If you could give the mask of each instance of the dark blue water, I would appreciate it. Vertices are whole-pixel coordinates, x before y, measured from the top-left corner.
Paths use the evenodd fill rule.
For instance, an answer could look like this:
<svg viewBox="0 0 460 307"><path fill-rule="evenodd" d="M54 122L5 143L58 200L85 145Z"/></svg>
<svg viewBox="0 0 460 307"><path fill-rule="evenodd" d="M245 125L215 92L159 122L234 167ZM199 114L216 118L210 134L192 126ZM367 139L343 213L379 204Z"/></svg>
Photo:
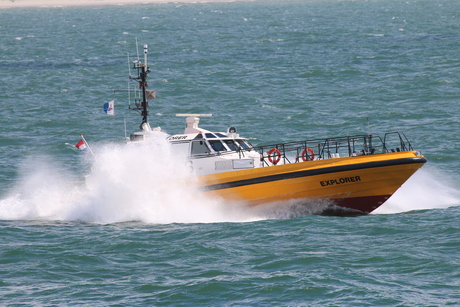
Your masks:
<svg viewBox="0 0 460 307"><path fill-rule="evenodd" d="M49 8L9 9L0 10L0 126L0 305L177 306L215 305L220 306L456 306L460 300L459 241L459 130L460 3L448 0L402 1L270 1ZM140 115L128 111L128 97L117 89L127 89L128 53L135 58L136 36L139 44L149 44L150 89L156 89L158 98L151 102L151 125L172 133L181 133L185 123L175 113L213 113L211 118L202 118L200 126L220 132L233 125L255 145L341 135L403 131L416 149L421 150L430 161L373 215L347 218L312 216L292 203L288 210L277 207L249 210L219 200L202 198L180 180L184 171L161 144L154 148L128 149L123 145L126 124L128 134L138 129ZM97 155L97 160L72 149L83 133ZM103 114L102 105L115 98L115 117Z"/></svg>

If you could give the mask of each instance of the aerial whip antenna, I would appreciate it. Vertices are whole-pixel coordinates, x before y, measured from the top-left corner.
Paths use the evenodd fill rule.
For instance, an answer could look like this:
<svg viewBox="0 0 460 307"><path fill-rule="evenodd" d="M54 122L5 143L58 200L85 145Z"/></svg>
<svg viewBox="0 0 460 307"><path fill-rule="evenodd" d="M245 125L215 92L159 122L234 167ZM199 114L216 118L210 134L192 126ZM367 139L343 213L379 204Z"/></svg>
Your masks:
<svg viewBox="0 0 460 307"><path fill-rule="evenodd" d="M370 135L370 128L369 117L367 117L367 121L368 131L368 135Z"/></svg>
<svg viewBox="0 0 460 307"><path fill-rule="evenodd" d="M138 44L137 35L136 37L136 44L137 56L137 60L140 61L139 52Z"/></svg>
<svg viewBox="0 0 460 307"><path fill-rule="evenodd" d="M130 110L130 99L131 101L130 96L131 96L130 93L130 87L131 73L131 69L130 64L131 66L130 60L129 53L127 53L128 63L128 70L129 74L128 81L128 105Z"/></svg>
<svg viewBox="0 0 460 307"><path fill-rule="evenodd" d="M144 45L144 64L147 68L148 66L147 61L148 45Z"/></svg>

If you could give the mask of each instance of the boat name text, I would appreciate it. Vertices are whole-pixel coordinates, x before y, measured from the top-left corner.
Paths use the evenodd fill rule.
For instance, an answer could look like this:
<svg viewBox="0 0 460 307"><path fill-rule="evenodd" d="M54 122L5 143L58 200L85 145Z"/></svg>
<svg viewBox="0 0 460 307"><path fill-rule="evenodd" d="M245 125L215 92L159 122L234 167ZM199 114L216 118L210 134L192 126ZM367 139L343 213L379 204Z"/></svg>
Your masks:
<svg viewBox="0 0 460 307"><path fill-rule="evenodd" d="M187 136L173 136L168 139L170 140L182 140L187 139Z"/></svg>
<svg viewBox="0 0 460 307"><path fill-rule="evenodd" d="M361 180L360 176L355 176L351 177L345 177L337 179L328 180L322 181L320 181L321 186L329 186L342 184L346 183L357 182L361 181Z"/></svg>

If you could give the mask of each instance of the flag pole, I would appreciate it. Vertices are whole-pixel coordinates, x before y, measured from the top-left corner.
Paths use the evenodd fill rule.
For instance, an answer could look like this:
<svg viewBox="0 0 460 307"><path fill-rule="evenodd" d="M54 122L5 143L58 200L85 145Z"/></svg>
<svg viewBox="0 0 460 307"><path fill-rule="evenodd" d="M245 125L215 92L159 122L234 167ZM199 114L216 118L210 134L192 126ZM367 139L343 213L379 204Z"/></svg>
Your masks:
<svg viewBox="0 0 460 307"><path fill-rule="evenodd" d="M81 138L82 139L89 150L94 158L96 159L96 157L94 153L84 137L83 134L80 134Z"/></svg>

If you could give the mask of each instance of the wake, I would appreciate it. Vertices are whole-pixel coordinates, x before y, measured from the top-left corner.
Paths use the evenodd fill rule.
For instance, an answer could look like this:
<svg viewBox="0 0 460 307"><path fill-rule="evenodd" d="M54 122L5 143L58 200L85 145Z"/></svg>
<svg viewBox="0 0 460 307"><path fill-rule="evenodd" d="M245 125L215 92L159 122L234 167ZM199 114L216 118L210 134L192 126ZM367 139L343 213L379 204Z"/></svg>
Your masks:
<svg viewBox="0 0 460 307"><path fill-rule="evenodd" d="M398 213L417 210L446 208L460 205L460 191L455 186L456 179L449 176L433 167L424 166L413 175L389 200L372 213L379 214L385 214Z"/></svg>
<svg viewBox="0 0 460 307"><path fill-rule="evenodd" d="M87 154L82 160L82 165L89 169L87 178L79 178L64 167L56 164L51 157L41 157L29 158L18 183L0 203L0 220L38 220L83 222L104 224L135 221L158 224L183 223L247 222L268 219L285 219L307 214L313 214L328 204L324 201L293 201L249 207L206 196L198 192L193 174L183 159L174 155L168 142L161 137L142 145L110 144L95 146L97 161ZM460 205L460 192L451 184L446 175L432 168L425 167L419 171L381 207L374 212L378 214L396 213L421 209L443 208Z"/></svg>

